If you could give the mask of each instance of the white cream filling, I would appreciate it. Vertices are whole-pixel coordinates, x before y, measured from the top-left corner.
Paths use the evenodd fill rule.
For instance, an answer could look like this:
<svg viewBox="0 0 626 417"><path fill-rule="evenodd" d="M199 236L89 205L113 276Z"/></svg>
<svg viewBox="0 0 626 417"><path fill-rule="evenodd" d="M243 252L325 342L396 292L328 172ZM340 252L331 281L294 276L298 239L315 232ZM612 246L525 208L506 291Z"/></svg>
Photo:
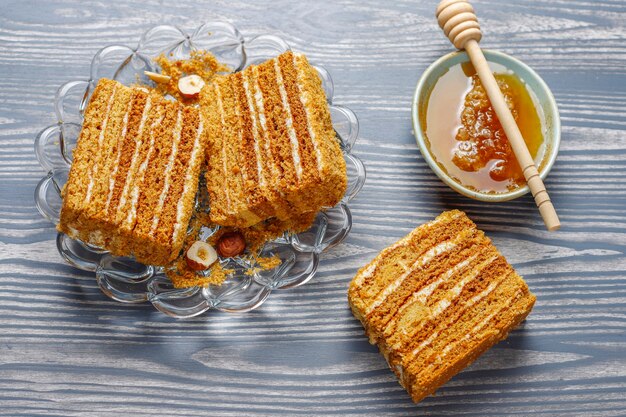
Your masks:
<svg viewBox="0 0 626 417"><path fill-rule="evenodd" d="M178 146L180 142L182 129L182 118L183 120L182 110L179 109L177 113L177 118L173 134L173 138L172 147L165 170L164 186L159 198L154 214L153 220L150 231L151 234L155 232L157 228L163 208L163 207L171 186L171 178L178 151Z"/></svg>
<svg viewBox="0 0 626 417"><path fill-rule="evenodd" d="M268 135L267 122L265 114L264 102L258 79L258 67L253 68L255 83L255 93L254 95L257 107L259 110L259 119L265 140L264 143L265 153L266 169L270 171L270 175L280 176L280 172L275 163L272 162L272 155L270 143L270 136ZM284 199L285 195L282 189L279 187L274 190ZM296 171L298 178L301 178L296 167ZM299 155L296 154L297 160L299 164ZM301 173L301 166L300 171Z"/></svg>
<svg viewBox="0 0 626 417"><path fill-rule="evenodd" d="M463 340L468 340L476 333L481 330L497 315L507 308L521 297L522 293L520 290L512 298L507 301L504 305L494 312L490 314L484 319L476 325L464 336ZM445 347L437 357L436 356L435 363L436 363L448 353L462 342L462 339ZM429 369L433 366L430 364ZM493 284L495 289L496 285ZM489 292L493 291L492 288Z"/></svg>
<svg viewBox="0 0 626 417"><path fill-rule="evenodd" d="M278 59L274 59L274 65L276 74L276 78L280 93L283 107L285 109L287 116L285 123L291 144L294 166L298 180L300 180L302 173L302 165L299 152L299 144L293 122L293 117L289 103L284 81Z"/></svg>
<svg viewBox="0 0 626 417"><path fill-rule="evenodd" d="M460 282L451 290L452 296L454 298L458 297L467 283L468 283L478 276L479 273L499 257L496 255L494 255L476 267L472 274L467 277Z"/></svg>
<svg viewBox="0 0 626 417"><path fill-rule="evenodd" d="M432 343L439 334L439 332L434 332L424 341L415 349L410 353L410 358L414 357L424 348Z"/></svg>
<svg viewBox="0 0 626 417"><path fill-rule="evenodd" d="M194 181L193 175L192 175L201 159L198 154L201 147L200 144L200 140L203 130L202 119L199 124L196 136L194 142L194 146L190 158L190 162L187 169L183 190L180 200L178 202L177 207L176 222L174 228L172 241L173 243L178 241L179 235L183 229L182 221L185 214L184 205L192 188L190 186Z"/></svg>
<svg viewBox="0 0 626 417"><path fill-rule="evenodd" d="M447 271L437 280L433 282L414 294L413 294L412 298L413 300L421 303L425 303L427 299L442 283L447 281L458 272L464 270L470 263L474 259L478 256L477 254L461 262L453 267Z"/></svg>
<svg viewBox="0 0 626 417"><path fill-rule="evenodd" d="M473 297L468 301L467 306L470 307L474 305L481 300L490 294L496 288L499 283L492 282L485 290Z"/></svg>
<svg viewBox="0 0 626 417"><path fill-rule="evenodd" d="M133 178L133 173L138 162L140 149L142 144L142 138L143 130L151 108L151 97L148 95L143 111L138 130L136 143L131 162L124 185L116 215L116 223L118 217L125 206L128 195Z"/></svg>
<svg viewBox="0 0 626 417"><path fill-rule="evenodd" d="M117 173L119 166L119 162L121 158L122 150L127 134L129 117L130 111L134 100L131 99L128 104L126 111L123 118L123 125L121 134L118 140L118 145L117 150L116 157L111 175L109 179L109 191L107 199L104 210L108 212L112 197L115 185L115 181Z"/></svg>
<svg viewBox="0 0 626 417"><path fill-rule="evenodd" d="M105 241L103 233L99 230L95 230L97 231L90 232L88 236L88 243L92 245L99 246L104 246Z"/></svg>
<svg viewBox="0 0 626 417"><path fill-rule="evenodd" d="M266 182L263 173L262 164L259 141L259 135L258 128L255 115L255 110L253 102L248 79L249 75L242 73L243 82L243 86L246 96L252 122L252 126L254 141L254 149L256 157L257 167L257 174L259 181L260 186L265 186Z"/></svg>
<svg viewBox="0 0 626 417"><path fill-rule="evenodd" d="M154 128L162 123L165 115L161 115L150 127L150 140L146 157L139 167L137 174L139 174L135 181L135 185L132 190L131 195L131 205L125 222L127 226L132 225L137 215L137 207L140 191L140 185L142 184L154 147L155 137L154 132Z"/></svg>
<svg viewBox="0 0 626 417"><path fill-rule="evenodd" d="M366 309L366 314L371 313L376 308L383 303L388 296L395 291L410 274L417 269L427 265L432 259L441 254L449 251L456 247L462 236L458 236L454 241L446 241L439 244L430 249L416 260L409 269L385 288Z"/></svg>
<svg viewBox="0 0 626 417"><path fill-rule="evenodd" d="M246 192L246 184L250 179L246 167L242 165L240 168L241 177L242 181L242 190L243 196L249 208L251 205L251 194ZM243 129L239 128L238 131L238 148L242 147L243 137ZM238 104L234 106L235 110L235 114L238 120L241 120L242 115ZM246 212L252 214L249 210L245 209ZM232 212L237 212L234 208Z"/></svg>
<svg viewBox="0 0 626 417"><path fill-rule="evenodd" d="M311 102L310 94L306 91L302 91L299 86L302 85L302 79L304 78L303 69L297 64L296 53L293 56L293 64L296 69L298 89L300 93L300 99L304 107L307 120L307 128L316 156L318 170L322 172L323 165L323 161L320 147L313 128L312 127L310 120L312 120L312 115L309 107Z"/></svg>
<svg viewBox="0 0 626 417"><path fill-rule="evenodd" d="M467 276L454 286L449 292L450 298L445 298L439 301L432 310L431 318L435 318L451 305L452 301L459 296L465 286L466 285L477 277L482 270L493 262L498 256L493 256L487 260L482 263L473 270L471 274ZM474 304L468 302L465 306L465 308L469 307Z"/></svg>
<svg viewBox="0 0 626 417"><path fill-rule="evenodd" d="M416 234L423 228L431 227L443 221L440 217L425 224L419 228L414 230L404 237L392 245L383 250L361 274L354 279L354 284L357 286L361 286L365 280L371 277L382 260L392 251L398 248L407 246L414 236ZM460 212L451 217L452 220L460 216Z"/></svg>
<svg viewBox="0 0 626 417"><path fill-rule="evenodd" d="M267 164L271 171L275 174L273 167L271 163L271 155L270 142L268 134L267 123L265 114L264 101L262 93L259 85L258 78L258 67L254 67L252 70L254 74L254 85L255 91L254 96L257 108L260 123L263 134L265 139L264 144L266 158Z"/></svg>
<svg viewBox="0 0 626 417"><path fill-rule="evenodd" d="M101 153L105 134L109 118L111 109L115 98L115 94L117 89L117 84L114 84L112 92L108 102L106 111L104 119L102 124L101 129L98 140L98 148L96 156L96 162L92 165L91 170L90 180L88 184L86 195L86 203L90 203L92 191L97 173Z"/></svg>
<svg viewBox="0 0 626 417"><path fill-rule="evenodd" d="M479 275L481 271L491 264L499 256L494 256L478 265L472 273L459 282L455 287L449 291L451 297L440 300L431 310L430 320L434 319L449 307L454 299L458 297L465 286ZM463 310L469 308L486 296L493 290L488 288L471 299L463 306ZM438 334L438 332L434 332L429 338L410 353L413 357L419 353L424 347L431 343Z"/></svg>
<svg viewBox="0 0 626 417"><path fill-rule="evenodd" d="M376 259L365 268L360 275L355 278L354 282L356 286L360 286L363 284L364 280L372 276L378 266L380 262L383 258L381 257L377 259Z"/></svg>
<svg viewBox="0 0 626 417"><path fill-rule="evenodd" d="M374 273L379 265L385 258L390 252L397 248L407 246L411 239L414 232L412 232L394 244L383 250L354 280L354 286L361 286L365 280L373 276Z"/></svg>
<svg viewBox="0 0 626 417"><path fill-rule="evenodd" d="M403 260L398 260L397 263L401 266L404 271L406 271L410 268L409 267Z"/></svg>
<svg viewBox="0 0 626 417"><path fill-rule="evenodd" d="M459 272L463 271L478 255L477 253L471 257L455 265L444 273L440 275L439 279L434 281L420 290L414 293L409 300L402 305L395 317L401 317L404 311L415 302L425 304L428 297L443 283L449 280L453 276ZM394 319L387 324L385 330L386 332L396 320Z"/></svg>
<svg viewBox="0 0 626 417"><path fill-rule="evenodd" d="M228 172L226 147L222 143L221 150L221 155L224 177L222 178L223 182L223 189L226 201L226 211L230 212L231 201L230 194L230 189L227 183ZM226 124L223 104L221 91L217 82L214 86L215 89L222 130L223 132L226 128ZM239 132L241 142L241 131L240 134Z"/></svg>
<svg viewBox="0 0 626 417"><path fill-rule="evenodd" d="M515 294L515 296L511 298L500 308L494 312L489 315L479 323L472 328L472 329L466 336L467 340L471 337L470 335L475 333L485 327L495 316L499 314L503 311L508 308L522 296L523 292L518 290Z"/></svg>
<svg viewBox="0 0 626 417"><path fill-rule="evenodd" d="M78 230L73 227L69 226L68 225L68 229L69 233L68 234L71 238L78 239L80 234Z"/></svg>

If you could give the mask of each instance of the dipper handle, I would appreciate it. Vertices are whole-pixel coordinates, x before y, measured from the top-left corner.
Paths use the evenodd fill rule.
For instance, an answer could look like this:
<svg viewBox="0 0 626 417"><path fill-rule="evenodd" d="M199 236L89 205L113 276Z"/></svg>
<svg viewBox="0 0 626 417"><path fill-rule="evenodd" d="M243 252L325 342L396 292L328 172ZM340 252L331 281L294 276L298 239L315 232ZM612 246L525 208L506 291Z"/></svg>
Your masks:
<svg viewBox="0 0 626 417"><path fill-rule="evenodd" d="M480 27L472 5L466 0L442 0L437 8L436 14L439 25L456 48L465 49L477 73L504 130L538 208L546 226L549 231L554 231L560 229L560 221L541 178L520 131L507 105L490 68L478 44L482 37Z"/></svg>
<svg viewBox="0 0 626 417"><path fill-rule="evenodd" d="M480 42L482 35L479 24L472 5L466 0L442 0L439 4L436 11L436 15L439 25L443 30L445 34L457 49L465 49L465 44L471 40Z"/></svg>

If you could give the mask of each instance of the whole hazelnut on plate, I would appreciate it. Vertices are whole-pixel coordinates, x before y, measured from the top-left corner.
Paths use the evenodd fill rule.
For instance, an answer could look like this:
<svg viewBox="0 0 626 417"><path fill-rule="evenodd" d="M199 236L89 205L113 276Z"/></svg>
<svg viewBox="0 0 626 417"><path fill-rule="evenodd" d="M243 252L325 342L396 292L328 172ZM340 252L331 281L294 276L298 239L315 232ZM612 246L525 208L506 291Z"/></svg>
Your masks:
<svg viewBox="0 0 626 417"><path fill-rule="evenodd" d="M178 82L178 88L180 92L184 97L188 99L192 99L197 98L200 92L204 86L205 82L200 76L193 74L180 78Z"/></svg>
<svg viewBox="0 0 626 417"><path fill-rule="evenodd" d="M199 271L208 269L217 259L217 254L214 248L206 242L200 241L195 241L188 249L186 253L186 262L189 268L193 270Z"/></svg>
<svg viewBox="0 0 626 417"><path fill-rule="evenodd" d="M217 251L221 257L234 257L243 253L246 247L246 242L244 236L239 232L230 232L222 235L219 239L217 243Z"/></svg>

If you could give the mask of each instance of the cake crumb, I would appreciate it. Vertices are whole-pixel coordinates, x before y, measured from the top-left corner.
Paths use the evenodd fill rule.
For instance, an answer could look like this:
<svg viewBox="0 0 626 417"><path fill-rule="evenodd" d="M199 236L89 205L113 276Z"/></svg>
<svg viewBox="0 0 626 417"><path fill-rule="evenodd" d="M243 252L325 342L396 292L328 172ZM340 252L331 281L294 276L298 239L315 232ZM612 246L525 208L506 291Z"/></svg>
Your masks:
<svg viewBox="0 0 626 417"><path fill-rule="evenodd" d="M190 58L181 60L172 60L163 54L159 56L154 60L161 68L161 74L171 77L168 83L157 83L154 89L162 95L169 95L184 104L194 104L198 102L198 97L190 98L185 97L180 91L178 87L179 80L183 77L190 75L197 75L203 79L208 85L216 75L230 73L233 71L229 67L219 62L215 56L209 52L204 50L190 51Z"/></svg>
<svg viewBox="0 0 626 417"><path fill-rule="evenodd" d="M175 288L185 288L197 286L202 287L206 287L210 285L221 285L231 273L235 272L231 269L224 269L222 265L218 262L214 263L207 271L206 275L201 274L189 267L186 262L184 257L180 257L164 269L167 277L171 280Z"/></svg>
<svg viewBox="0 0 626 417"><path fill-rule="evenodd" d="M255 262L258 267L250 268L246 271L246 275L254 275L254 274L262 271L266 271L274 269L280 265L283 261L276 255L269 257L254 257Z"/></svg>
<svg viewBox="0 0 626 417"><path fill-rule="evenodd" d="M263 270L270 270L275 268L279 266L282 262L280 258L278 256L274 255L275 256L267 257L257 257L256 259L257 263L262 269Z"/></svg>
<svg viewBox="0 0 626 417"><path fill-rule="evenodd" d="M242 234L246 240L247 250L240 256L251 265L244 273L249 276L262 271L273 270L283 262L277 255L263 257L258 255L265 244L288 233L297 233L309 229L318 213L308 213L286 221L281 221L277 219L270 219L253 226L245 228L221 227L205 239L208 244L215 246L219 240L224 234L238 232ZM207 271L200 272L193 270L188 266L184 255L186 251L195 241L200 240L201 231L204 226L210 229L216 228L215 224L211 223L209 215L204 211L196 210L190 223L189 232L186 238L182 255L168 266L165 270L166 275L170 278L175 288L184 288L196 286L220 285L225 281L228 275L235 272L230 269L225 269L217 262ZM203 200L204 196L202 191L198 195L199 201L207 203Z"/></svg>

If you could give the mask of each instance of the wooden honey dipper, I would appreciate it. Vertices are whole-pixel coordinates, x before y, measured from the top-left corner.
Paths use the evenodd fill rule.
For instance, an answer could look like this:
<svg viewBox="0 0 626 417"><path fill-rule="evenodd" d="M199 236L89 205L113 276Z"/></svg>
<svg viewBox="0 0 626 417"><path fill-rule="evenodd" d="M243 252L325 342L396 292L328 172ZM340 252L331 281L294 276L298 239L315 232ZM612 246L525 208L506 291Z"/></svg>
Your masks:
<svg viewBox="0 0 626 417"><path fill-rule="evenodd" d="M465 49L486 91L492 105L504 130L546 226L549 231L554 231L560 229L560 221L520 131L500 90L484 55L478 44L482 36L479 24L472 5L466 0L442 0L438 6L436 12L438 23L454 46L459 49Z"/></svg>

